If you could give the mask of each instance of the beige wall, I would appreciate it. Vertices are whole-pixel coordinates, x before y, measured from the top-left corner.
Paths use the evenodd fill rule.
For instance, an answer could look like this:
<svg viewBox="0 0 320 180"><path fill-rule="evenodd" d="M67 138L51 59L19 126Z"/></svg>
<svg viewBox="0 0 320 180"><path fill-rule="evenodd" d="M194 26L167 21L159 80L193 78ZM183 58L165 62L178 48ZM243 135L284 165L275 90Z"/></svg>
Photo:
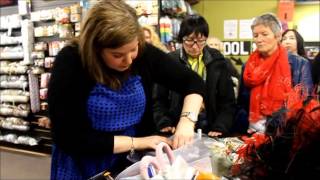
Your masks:
<svg viewBox="0 0 320 180"><path fill-rule="evenodd" d="M318 1L318 4L296 4L295 9L293 21L293 27L297 29L299 33L303 36L305 41L312 41L319 42L320 40L320 23L319 25L320 19L320 1Z"/></svg>
<svg viewBox="0 0 320 180"><path fill-rule="evenodd" d="M250 0L200 0L200 2L191 8L195 10L200 14L204 16L208 22L210 27L210 35L215 36L222 40L223 40L223 24L224 20L233 19L251 19L258 15L266 12L270 12L275 13L277 9L277 0L254 0L256 1Z"/></svg>

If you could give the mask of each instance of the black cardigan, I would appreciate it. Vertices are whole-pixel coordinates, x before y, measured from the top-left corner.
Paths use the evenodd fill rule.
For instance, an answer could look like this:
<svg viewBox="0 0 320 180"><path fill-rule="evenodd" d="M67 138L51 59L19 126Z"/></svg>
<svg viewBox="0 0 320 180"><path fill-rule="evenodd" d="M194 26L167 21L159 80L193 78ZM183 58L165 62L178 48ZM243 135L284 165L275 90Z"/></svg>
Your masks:
<svg viewBox="0 0 320 180"><path fill-rule="evenodd" d="M199 128L202 128L204 132L213 131L218 131L224 133L223 135L228 135L233 125L233 122L235 110L235 99L231 77L231 71L227 65L227 61L224 57L218 50L210 48L206 46L203 51L203 58L207 73L205 85L206 91L206 96L204 100L205 104L207 117L206 116L207 122L200 122ZM180 94L176 92L170 91L166 88L157 85L155 89L155 94L154 98L155 102L154 107L154 117L158 130L168 126L175 126L180 115L183 100ZM177 51L170 53L175 60L175 61L188 67L187 56L183 49L178 49Z"/></svg>
<svg viewBox="0 0 320 180"><path fill-rule="evenodd" d="M91 89L95 86L96 82L88 75L87 71L83 68L77 47L67 46L60 51L55 60L48 91L49 113L52 124L52 134L54 143L67 153L77 155L95 155L113 153L114 141L115 132L103 132L95 130L91 127L90 122L87 116L87 100ZM141 76L142 82L146 97L146 108L141 123L137 125L137 136L145 136L155 133L155 125L152 116L152 89L153 81L175 90L185 95L195 93L202 95L204 94L204 85L199 77L193 72L173 60L166 54L151 45L147 44L142 52L137 58L132 65L133 72Z"/></svg>

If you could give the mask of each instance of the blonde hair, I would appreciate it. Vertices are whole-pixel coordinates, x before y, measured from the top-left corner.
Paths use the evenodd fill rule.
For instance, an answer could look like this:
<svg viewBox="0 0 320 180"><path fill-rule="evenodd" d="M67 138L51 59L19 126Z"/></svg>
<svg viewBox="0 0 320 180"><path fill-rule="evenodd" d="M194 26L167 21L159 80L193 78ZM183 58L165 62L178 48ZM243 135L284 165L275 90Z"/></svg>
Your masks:
<svg viewBox="0 0 320 180"><path fill-rule="evenodd" d="M121 81L114 71L108 68L103 61L101 55L101 51L105 48L118 48L134 40L134 38L138 37L139 43L139 55L144 45L144 41L143 32L138 22L138 19L135 10L123 1L121 0L114 1L101 0L94 3L92 7L88 11L82 23L81 32L78 40L79 48L82 64L87 70L89 74L96 82L104 84L113 89L119 89L121 86Z"/></svg>
<svg viewBox="0 0 320 180"><path fill-rule="evenodd" d="M221 40L216 37L208 37L207 40L207 45L212 48L214 48L220 51L221 52L225 51L224 50L223 44Z"/></svg>
<svg viewBox="0 0 320 180"><path fill-rule="evenodd" d="M164 51L164 52L168 52L168 50L160 40L160 39L157 33L156 32L154 27L149 25L142 25L142 29L147 31L149 32L151 37L150 36L151 40L151 44L160 49Z"/></svg>

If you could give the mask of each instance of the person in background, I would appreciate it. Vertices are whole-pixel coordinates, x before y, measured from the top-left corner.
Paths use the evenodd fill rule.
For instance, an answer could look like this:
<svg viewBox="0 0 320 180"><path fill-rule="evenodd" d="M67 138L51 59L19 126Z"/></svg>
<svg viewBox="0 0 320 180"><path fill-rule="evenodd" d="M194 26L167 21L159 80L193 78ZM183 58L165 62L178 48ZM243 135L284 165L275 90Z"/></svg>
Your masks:
<svg viewBox="0 0 320 180"><path fill-rule="evenodd" d="M208 37L209 29L207 21L201 15L189 15L182 21L178 37L178 41L183 44L181 48L169 54L174 57L175 61L189 68L198 73L198 74L206 84L206 94L197 125L195 127L202 129L210 136L224 136L228 134L233 122L233 117L235 110L235 99L231 77L225 58L218 50L206 46L206 41ZM156 87L154 102L154 119L157 124L158 130L164 133L174 133L176 129L176 125L179 119L183 101L183 97L178 93L170 90L161 86Z"/></svg>
<svg viewBox="0 0 320 180"><path fill-rule="evenodd" d="M154 26L148 25L143 25L142 28L144 33L145 41L164 51L164 52L168 52L168 49L164 46L160 40L160 39L158 35L155 30Z"/></svg>
<svg viewBox="0 0 320 180"><path fill-rule="evenodd" d="M169 52L177 51L176 50L176 42L174 41L169 41L167 44L167 48Z"/></svg>
<svg viewBox="0 0 320 180"><path fill-rule="evenodd" d="M287 29L282 33L282 37L281 42L282 46L285 47L290 54L297 55L302 57L306 59L305 60L309 61L305 67L308 67L308 69L312 69L307 66L311 66L312 64L306 53L305 49L304 40L303 38L297 30L293 29ZM310 95L313 89L309 86L307 86L309 91L309 93ZM297 70L304 70L302 66L301 68L297 68ZM303 61L301 62L305 62L307 61ZM296 81L298 81L297 79Z"/></svg>
<svg viewBox="0 0 320 180"><path fill-rule="evenodd" d="M290 53L301 56L307 59L307 57L304 46L304 41L303 37L299 34L299 32L293 29L288 29L282 33L282 38L281 42L282 46L286 48Z"/></svg>
<svg viewBox="0 0 320 180"><path fill-rule="evenodd" d="M316 95L318 95L318 100L320 100L320 52L317 53L319 54L317 54L312 62L312 77L315 89Z"/></svg>
<svg viewBox="0 0 320 180"><path fill-rule="evenodd" d="M310 65L308 61L304 58L288 52L281 44L281 26L278 19L273 14L267 13L255 18L251 27L253 35L253 40L257 47L255 51L250 56L243 70L242 79L240 86L240 91L238 100L238 104L243 106L249 114L249 127L248 132L251 133L256 131L261 132L265 132L265 125L267 117L271 116L273 112L278 110L285 105L286 99L287 99L286 94L291 91L291 88L301 83L310 93L312 88L312 81Z"/></svg>
<svg viewBox="0 0 320 180"><path fill-rule="evenodd" d="M223 52L223 48L224 50L223 44L220 39L219 39L215 37L208 37L207 40L207 45L212 48L219 50L222 54Z"/></svg>
<svg viewBox="0 0 320 180"><path fill-rule="evenodd" d="M238 93L239 84L240 74L229 58L225 58L227 63L228 68L231 73L231 77L233 82L234 92L235 92L235 96L237 99ZM224 49L222 41L216 37L208 37L207 40L207 45L212 48L219 50L222 54L224 51Z"/></svg>
<svg viewBox="0 0 320 180"><path fill-rule="evenodd" d="M127 160L128 151L131 155L137 150L153 149L161 142L167 143L175 148L182 146L193 140L195 123L191 121L186 117L181 117L172 141L165 137L152 135L155 131L155 126L152 120L152 87L153 81L157 83L181 93L184 98L182 113L198 114L201 105L204 92L204 85L201 79L197 74L173 60L170 56L157 48L145 42L143 32L138 20L135 10L123 1L108 1L102 0L95 3L88 11L83 21L79 38L72 41L59 52L55 60L50 81L48 94L49 112L52 127L53 145L51 173L51 179L87 179L100 172L108 169L114 176L130 164Z"/></svg>

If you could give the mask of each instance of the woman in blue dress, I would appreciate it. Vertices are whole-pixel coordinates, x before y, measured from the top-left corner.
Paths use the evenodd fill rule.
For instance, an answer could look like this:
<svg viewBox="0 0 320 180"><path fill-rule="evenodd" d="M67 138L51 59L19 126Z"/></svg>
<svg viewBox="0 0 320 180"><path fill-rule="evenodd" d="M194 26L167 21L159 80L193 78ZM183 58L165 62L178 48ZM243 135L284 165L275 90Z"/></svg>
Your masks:
<svg viewBox="0 0 320 180"><path fill-rule="evenodd" d="M174 90L184 95L184 105L181 113L198 114L202 103L202 96L204 92L204 86L200 77L190 70L174 61L165 53L153 46L144 42L143 32L138 22L135 10L122 1L98 1L88 11L82 24L80 37L74 40L61 50L56 57L49 86L48 98L49 106L49 113L52 125L53 147L52 158L51 179L86 179L104 170L109 170L114 176L129 165L126 156L131 152L148 149L153 149L161 142L166 142L176 149L191 141L194 135L194 122L187 116L181 117L172 141L164 137L155 135L155 126L152 117L152 86L154 82Z"/></svg>

